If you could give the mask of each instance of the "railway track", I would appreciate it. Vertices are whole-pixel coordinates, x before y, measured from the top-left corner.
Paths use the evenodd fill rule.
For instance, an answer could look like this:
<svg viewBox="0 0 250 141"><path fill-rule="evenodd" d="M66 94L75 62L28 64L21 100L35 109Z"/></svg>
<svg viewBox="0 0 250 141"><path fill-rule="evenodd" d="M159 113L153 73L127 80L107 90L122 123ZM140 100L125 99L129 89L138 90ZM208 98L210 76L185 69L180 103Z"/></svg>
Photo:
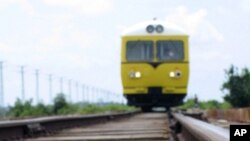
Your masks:
<svg viewBox="0 0 250 141"><path fill-rule="evenodd" d="M169 114L165 113L147 113L133 112L131 113L108 114L98 115L79 116L67 117L51 117L28 120L24 120L7 122L0 122L0 141L2 140L6 141L11 140L40 141L119 141L190 141L229 141L229 131L227 130L179 113L173 113Z"/></svg>
<svg viewBox="0 0 250 141"><path fill-rule="evenodd" d="M126 119L111 121L113 122L108 122L101 124L94 125L86 127L82 127L64 130L61 132L50 137L42 137L35 139L28 139L24 141L27 141L64 141L119 141L147 141L171 141L170 130L168 127L168 122L166 113L150 113L142 114L142 113L130 117Z"/></svg>

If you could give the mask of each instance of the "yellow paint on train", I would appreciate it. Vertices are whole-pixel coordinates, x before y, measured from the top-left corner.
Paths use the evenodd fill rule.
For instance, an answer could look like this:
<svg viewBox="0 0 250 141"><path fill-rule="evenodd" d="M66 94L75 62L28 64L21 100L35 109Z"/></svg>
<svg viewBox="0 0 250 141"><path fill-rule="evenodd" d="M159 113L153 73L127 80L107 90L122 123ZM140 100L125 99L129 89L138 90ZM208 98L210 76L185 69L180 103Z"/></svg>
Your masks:
<svg viewBox="0 0 250 141"><path fill-rule="evenodd" d="M123 89L124 96L127 98L129 105L132 105L144 108L152 107L163 106L167 107L177 105L184 98L187 93L188 80L189 76L189 51L188 36L185 34L171 32L165 31L165 33L159 34L150 34L146 32L144 33L141 31L137 33L130 32L122 36L121 49L121 74ZM162 50L160 44L167 49L172 48L183 45L183 58L180 59L168 60L159 59ZM136 58L135 51L139 50L147 56L153 57L149 60L144 60L134 61L128 60L128 53L134 54L132 57ZM141 44L142 48L128 52L128 42L132 42L132 48L138 47L140 46L136 44ZM178 95L182 97L176 101L176 103L171 102L171 99L175 99ZM149 46L153 48L149 51L145 49ZM141 27L137 30L143 30L147 27ZM150 25L160 25L154 23ZM164 42L162 44L158 43L160 41ZM171 95L171 97L167 97L167 95ZM140 56L140 51L138 55ZM180 52L180 48L178 51Z"/></svg>

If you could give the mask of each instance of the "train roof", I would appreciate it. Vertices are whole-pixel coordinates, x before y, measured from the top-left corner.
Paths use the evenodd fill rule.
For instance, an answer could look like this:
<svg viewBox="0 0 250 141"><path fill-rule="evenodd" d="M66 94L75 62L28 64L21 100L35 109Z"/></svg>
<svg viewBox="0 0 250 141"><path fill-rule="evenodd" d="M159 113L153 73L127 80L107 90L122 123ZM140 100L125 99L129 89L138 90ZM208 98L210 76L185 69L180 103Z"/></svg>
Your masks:
<svg viewBox="0 0 250 141"><path fill-rule="evenodd" d="M187 33L184 32L184 30L177 26L172 24L161 21L153 20L154 21L149 21L140 23L127 28L122 32L122 36L145 36L150 35L150 36L154 35L158 36L159 35L176 35L187 36ZM153 25L151 26L155 27L159 25L163 26L163 31L160 33L155 31L151 33L147 32L146 28L150 25Z"/></svg>

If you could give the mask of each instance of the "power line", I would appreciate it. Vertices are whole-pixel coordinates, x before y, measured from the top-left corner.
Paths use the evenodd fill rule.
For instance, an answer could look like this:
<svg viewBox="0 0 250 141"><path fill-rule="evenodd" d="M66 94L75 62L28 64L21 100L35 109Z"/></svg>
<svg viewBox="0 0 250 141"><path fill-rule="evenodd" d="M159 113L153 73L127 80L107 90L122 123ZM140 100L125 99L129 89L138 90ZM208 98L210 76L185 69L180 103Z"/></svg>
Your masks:
<svg viewBox="0 0 250 141"><path fill-rule="evenodd" d="M68 97L70 101L75 102L84 101L94 103L96 103L104 101L109 102L115 101L119 101L122 99L119 97L114 95L110 91L97 87L80 83L71 79L66 79L65 77L54 75L56 74L45 73L40 69L35 69L28 67L24 65L18 66L18 73L16 70L17 65L13 65L5 62L6 61L0 61L0 106L7 102L5 98L11 92L15 89L9 91L9 87L4 87L5 85L9 86L9 75L15 77L14 79L20 75L20 77L17 84L21 86L18 91L18 97L23 101L28 98L29 94L33 91L32 95L35 99L37 103L46 98L40 95L44 92L44 88L46 88L46 92L51 103L53 100L53 96L58 90L65 93L68 92ZM44 87L44 79L46 77L46 82ZM14 70L15 74L11 71ZM30 73L31 71L36 73Z"/></svg>

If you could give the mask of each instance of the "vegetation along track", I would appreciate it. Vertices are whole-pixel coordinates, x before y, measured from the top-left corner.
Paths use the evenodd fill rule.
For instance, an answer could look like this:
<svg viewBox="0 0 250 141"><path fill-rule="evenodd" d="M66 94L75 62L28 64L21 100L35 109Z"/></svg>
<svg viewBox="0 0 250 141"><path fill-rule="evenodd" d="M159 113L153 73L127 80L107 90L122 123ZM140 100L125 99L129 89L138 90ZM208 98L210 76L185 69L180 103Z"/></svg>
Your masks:
<svg viewBox="0 0 250 141"><path fill-rule="evenodd" d="M110 122L106 122L101 124L91 125L91 126L68 129L62 131L49 137L43 137L28 139L25 141L57 141L61 140L66 141L118 141L131 141L129 140L136 141L167 141L171 140L170 134L170 130L168 127L167 113L140 113L135 115L134 115L127 118L116 120Z"/></svg>

